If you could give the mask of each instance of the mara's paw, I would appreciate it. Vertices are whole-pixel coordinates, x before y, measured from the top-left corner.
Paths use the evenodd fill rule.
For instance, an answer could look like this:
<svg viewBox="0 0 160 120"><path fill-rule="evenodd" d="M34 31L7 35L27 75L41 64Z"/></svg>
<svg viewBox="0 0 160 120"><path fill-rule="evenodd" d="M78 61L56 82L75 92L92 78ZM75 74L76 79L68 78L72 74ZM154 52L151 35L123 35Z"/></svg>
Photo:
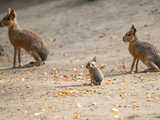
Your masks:
<svg viewBox="0 0 160 120"><path fill-rule="evenodd" d="M23 64L19 64L18 68L19 66L19 68L23 67Z"/></svg>
<svg viewBox="0 0 160 120"><path fill-rule="evenodd" d="M15 64L12 68L14 68L12 69L16 68Z"/></svg>
<svg viewBox="0 0 160 120"><path fill-rule="evenodd" d="M30 62L30 63L24 65L23 67L33 67L34 66L34 62Z"/></svg>
<svg viewBox="0 0 160 120"><path fill-rule="evenodd" d="M136 72L133 71L129 71L130 74L134 74Z"/></svg>
<svg viewBox="0 0 160 120"><path fill-rule="evenodd" d="M37 66L40 66L45 64L43 61L39 62L40 61L34 63L36 64L33 65Z"/></svg>

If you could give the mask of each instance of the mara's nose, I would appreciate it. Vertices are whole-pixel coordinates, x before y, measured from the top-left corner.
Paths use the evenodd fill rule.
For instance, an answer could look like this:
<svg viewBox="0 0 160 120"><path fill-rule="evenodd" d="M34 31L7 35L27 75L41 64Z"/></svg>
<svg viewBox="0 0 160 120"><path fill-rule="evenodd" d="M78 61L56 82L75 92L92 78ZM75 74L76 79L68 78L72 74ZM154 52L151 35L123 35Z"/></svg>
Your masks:
<svg viewBox="0 0 160 120"><path fill-rule="evenodd" d="M124 42L124 38L123 36L123 40Z"/></svg>
<svg viewBox="0 0 160 120"><path fill-rule="evenodd" d="M3 27L2 23L0 21L0 27Z"/></svg>

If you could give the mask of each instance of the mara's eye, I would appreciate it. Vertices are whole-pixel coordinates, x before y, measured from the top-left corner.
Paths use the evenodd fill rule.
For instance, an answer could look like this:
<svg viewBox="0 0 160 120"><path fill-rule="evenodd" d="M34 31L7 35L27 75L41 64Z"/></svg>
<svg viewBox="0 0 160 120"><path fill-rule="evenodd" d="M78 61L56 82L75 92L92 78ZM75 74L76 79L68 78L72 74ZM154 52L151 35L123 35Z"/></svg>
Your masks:
<svg viewBox="0 0 160 120"><path fill-rule="evenodd" d="M128 34L128 36L131 36L131 34Z"/></svg>
<svg viewBox="0 0 160 120"><path fill-rule="evenodd" d="M8 20L10 20L9 16L7 19Z"/></svg>

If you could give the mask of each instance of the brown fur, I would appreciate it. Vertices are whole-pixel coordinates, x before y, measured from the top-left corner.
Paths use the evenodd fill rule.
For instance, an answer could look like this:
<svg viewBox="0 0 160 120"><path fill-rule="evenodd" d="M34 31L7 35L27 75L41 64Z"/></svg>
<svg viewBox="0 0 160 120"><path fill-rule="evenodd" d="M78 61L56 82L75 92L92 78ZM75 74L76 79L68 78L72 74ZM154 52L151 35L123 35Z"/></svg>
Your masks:
<svg viewBox="0 0 160 120"><path fill-rule="evenodd" d="M48 54L49 53L48 48L44 40L38 34L26 29L21 28L18 24L16 18L16 11L13 9L9 9L8 12L8 14L1 20L0 25L1 27L5 26L8 27L8 36L11 43L14 47L14 54L13 67L17 66L16 65L16 59L17 53L18 51L18 56L19 66L21 66L21 55L20 57L21 48L25 49L28 53L32 55L36 61L35 64L38 66L45 63L43 62L46 61Z"/></svg>
<svg viewBox="0 0 160 120"><path fill-rule="evenodd" d="M123 38L124 43L125 42L129 42L129 47L128 49L130 53L133 57L133 61L132 63L130 72L132 72L135 64L136 62L136 72L138 72L138 65L140 59L145 65L146 65L151 68L155 71L160 71L160 55L159 57L158 52L154 46L149 43L140 41L137 38L136 33L136 29L133 24L132 26L129 31L130 32L127 32Z"/></svg>

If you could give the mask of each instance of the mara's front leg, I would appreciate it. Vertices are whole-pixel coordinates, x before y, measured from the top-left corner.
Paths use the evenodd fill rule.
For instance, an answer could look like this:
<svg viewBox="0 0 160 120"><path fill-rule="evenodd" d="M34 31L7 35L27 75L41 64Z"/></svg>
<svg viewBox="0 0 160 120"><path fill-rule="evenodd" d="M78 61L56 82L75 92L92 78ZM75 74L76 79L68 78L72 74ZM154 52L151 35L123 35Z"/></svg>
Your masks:
<svg viewBox="0 0 160 120"><path fill-rule="evenodd" d="M16 66L16 62L17 50L18 50L17 47L14 46L14 55L13 64L13 68L17 67Z"/></svg>
<svg viewBox="0 0 160 120"><path fill-rule="evenodd" d="M19 67L23 66L22 65L21 62L21 50L22 49L18 48L18 57Z"/></svg>
<svg viewBox="0 0 160 120"><path fill-rule="evenodd" d="M134 57L133 60L131 67L130 73L134 72L133 71L134 66L136 61L136 57Z"/></svg>
<svg viewBox="0 0 160 120"><path fill-rule="evenodd" d="M136 62L136 71L134 72L138 72L138 67L139 59L137 59Z"/></svg>

